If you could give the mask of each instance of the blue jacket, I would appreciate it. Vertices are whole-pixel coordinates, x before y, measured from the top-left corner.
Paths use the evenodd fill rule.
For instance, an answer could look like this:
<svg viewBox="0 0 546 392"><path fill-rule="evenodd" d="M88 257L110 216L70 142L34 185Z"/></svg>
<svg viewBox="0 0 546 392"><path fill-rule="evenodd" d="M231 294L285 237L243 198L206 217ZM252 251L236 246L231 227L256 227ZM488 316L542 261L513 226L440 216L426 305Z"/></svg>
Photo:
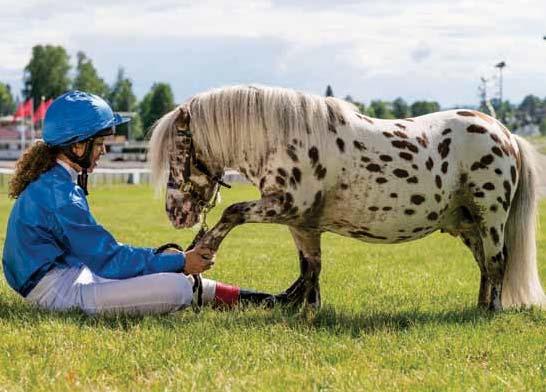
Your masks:
<svg viewBox="0 0 546 392"><path fill-rule="evenodd" d="M90 212L87 201L82 189L72 181L70 173L58 164L44 173L24 190L14 204L8 223L3 255L3 267L6 278L11 287L25 297L46 273L53 268L79 267L84 264L96 274L105 278L120 279L161 272L182 272L185 262L184 254L163 254L155 255L153 249L132 247L118 243L111 234L95 221Z"/></svg>

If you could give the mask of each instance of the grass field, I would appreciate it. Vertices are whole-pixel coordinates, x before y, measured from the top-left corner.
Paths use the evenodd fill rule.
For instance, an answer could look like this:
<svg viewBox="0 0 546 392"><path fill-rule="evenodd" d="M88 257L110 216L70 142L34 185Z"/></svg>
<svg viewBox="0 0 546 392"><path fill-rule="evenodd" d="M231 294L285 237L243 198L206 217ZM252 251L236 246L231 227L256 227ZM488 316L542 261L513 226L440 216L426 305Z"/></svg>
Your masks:
<svg viewBox="0 0 546 392"><path fill-rule="evenodd" d="M297 391L330 390L546 390L546 311L511 311L495 314L477 310L478 270L470 254L459 241L447 235L435 234L426 239L408 244L380 246L332 235L324 235L322 281L323 309L312 319L287 310L252 308L227 311L207 309L197 315L190 310L160 317L126 318L89 318L79 313L53 314L31 308L9 289L4 279L0 279L0 390L263 390ZM218 254L216 267L207 276L242 285L276 292L285 289L299 274L296 254L287 228L273 225L247 225L236 229L227 238ZM194 234L191 230L175 231L166 220L161 200L154 199L149 187L126 187L91 189L90 203L96 218L122 242L153 247L169 241L188 243ZM247 186L236 186L232 191L224 191L223 209L230 202L256 197L255 191ZM538 236L541 280L546 284L546 235L542 230ZM11 205L4 193L0 199L0 223L4 228ZM542 228L546 227L546 203L541 203ZM219 210L213 214L211 221L218 217Z"/></svg>

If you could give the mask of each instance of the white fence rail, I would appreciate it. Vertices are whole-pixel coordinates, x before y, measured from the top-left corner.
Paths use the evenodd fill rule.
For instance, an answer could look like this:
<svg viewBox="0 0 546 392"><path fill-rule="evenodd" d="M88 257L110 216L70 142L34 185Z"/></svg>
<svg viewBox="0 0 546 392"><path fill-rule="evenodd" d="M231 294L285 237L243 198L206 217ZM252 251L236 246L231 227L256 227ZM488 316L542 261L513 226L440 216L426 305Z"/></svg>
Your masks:
<svg viewBox="0 0 546 392"><path fill-rule="evenodd" d="M150 170L146 168L97 168L89 178L89 182L93 185L133 184L150 184ZM224 174L223 180L229 183L230 182L247 182L247 180L238 172L234 170L227 170ZM9 180L9 176L13 175L15 169L11 168L0 168L0 187L6 186Z"/></svg>

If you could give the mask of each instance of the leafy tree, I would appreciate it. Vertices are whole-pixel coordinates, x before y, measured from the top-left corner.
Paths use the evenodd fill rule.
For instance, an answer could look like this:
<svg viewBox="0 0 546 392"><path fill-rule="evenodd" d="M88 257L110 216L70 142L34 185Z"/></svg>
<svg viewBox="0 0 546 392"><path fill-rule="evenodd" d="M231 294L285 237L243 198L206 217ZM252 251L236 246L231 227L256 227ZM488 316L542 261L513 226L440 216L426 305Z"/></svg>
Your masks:
<svg viewBox="0 0 546 392"><path fill-rule="evenodd" d="M393 114L395 118L406 118L411 116L409 107L405 100L400 97L396 99L395 99L392 104L392 108Z"/></svg>
<svg viewBox="0 0 546 392"><path fill-rule="evenodd" d="M546 118L545 116L542 120L541 124L540 122L539 130L541 134L541 135L546 136Z"/></svg>
<svg viewBox="0 0 546 392"><path fill-rule="evenodd" d="M411 106L411 115L415 117L418 116L427 114L439 111L440 110L440 106L438 102L432 101L415 101Z"/></svg>
<svg viewBox="0 0 546 392"><path fill-rule="evenodd" d="M518 108L522 115L529 119L530 122L535 123L540 123L543 113L543 105L542 101L539 97L532 95L527 95L520 104Z"/></svg>
<svg viewBox="0 0 546 392"><path fill-rule="evenodd" d="M76 76L73 82L73 88L79 90L89 92L107 98L109 92L108 90L108 86L103 79L99 77L97 72L91 60L85 54L85 53L81 51L77 53L77 59Z"/></svg>
<svg viewBox="0 0 546 392"><path fill-rule="evenodd" d="M139 112L142 119L143 127L147 130L162 116L173 109L175 105L172 91L170 85L165 83L155 83L151 89L141 102Z"/></svg>
<svg viewBox="0 0 546 392"><path fill-rule="evenodd" d="M329 85L328 84L326 89L325 96L328 97L334 97L334 95L332 87Z"/></svg>
<svg viewBox="0 0 546 392"><path fill-rule="evenodd" d="M0 81L0 115L6 115L13 114L16 108L15 106L15 102L13 98L9 84L5 84Z"/></svg>
<svg viewBox="0 0 546 392"><path fill-rule="evenodd" d="M377 118L386 119L393 119L394 115L392 111L391 104L388 102L380 100L372 100L369 107L368 111L369 115ZM373 115L370 110L373 110Z"/></svg>
<svg viewBox="0 0 546 392"><path fill-rule="evenodd" d="M43 45L35 45L32 50L32 56L24 71L24 86L23 94L25 99L34 98L34 105L37 106L41 102L41 97L50 98L56 97L67 91L70 85L68 74L70 68L69 61L69 57L66 51L62 46Z"/></svg>
<svg viewBox="0 0 546 392"><path fill-rule="evenodd" d="M129 78L125 77L125 72L123 68L119 68L116 81L112 87L108 99L113 109L120 112L130 112L132 113L136 112L138 108L137 103L137 99L132 88L132 82ZM130 124L126 124L119 126L116 130L116 134L120 135L124 135L129 138L140 138L142 135L142 126L140 120L133 117L133 119Z"/></svg>

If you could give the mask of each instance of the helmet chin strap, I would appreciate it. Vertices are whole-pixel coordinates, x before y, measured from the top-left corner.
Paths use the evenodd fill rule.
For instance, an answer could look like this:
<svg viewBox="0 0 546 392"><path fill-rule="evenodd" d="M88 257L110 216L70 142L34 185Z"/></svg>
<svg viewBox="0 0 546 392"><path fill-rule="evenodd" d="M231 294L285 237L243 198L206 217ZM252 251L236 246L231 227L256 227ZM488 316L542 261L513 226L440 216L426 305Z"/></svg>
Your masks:
<svg viewBox="0 0 546 392"><path fill-rule="evenodd" d="M94 138L90 138L84 141L85 147L83 155L81 156L76 155L72 150L72 146L67 146L62 149L63 153L74 163L81 167L82 170L78 177L77 181L79 186L83 189L85 195L89 195L87 188L88 178L88 174L87 170L90 168L92 159L93 146Z"/></svg>

